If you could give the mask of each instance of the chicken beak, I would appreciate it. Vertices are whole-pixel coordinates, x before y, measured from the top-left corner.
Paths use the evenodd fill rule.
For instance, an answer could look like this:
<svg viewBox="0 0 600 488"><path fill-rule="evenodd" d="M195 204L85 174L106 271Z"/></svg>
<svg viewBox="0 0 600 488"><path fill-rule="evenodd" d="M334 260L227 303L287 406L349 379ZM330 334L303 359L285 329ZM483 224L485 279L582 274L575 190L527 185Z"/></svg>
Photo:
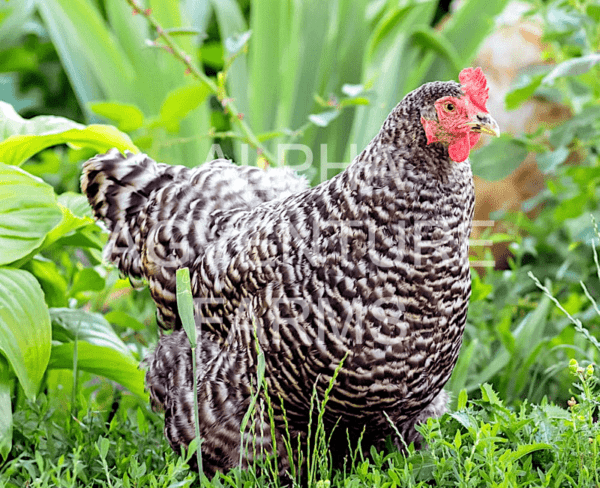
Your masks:
<svg viewBox="0 0 600 488"><path fill-rule="evenodd" d="M471 131L474 132L492 135L497 137L500 136L500 131L499 127L497 123L487 112L481 112L476 114L472 121L468 122L466 125L471 127Z"/></svg>

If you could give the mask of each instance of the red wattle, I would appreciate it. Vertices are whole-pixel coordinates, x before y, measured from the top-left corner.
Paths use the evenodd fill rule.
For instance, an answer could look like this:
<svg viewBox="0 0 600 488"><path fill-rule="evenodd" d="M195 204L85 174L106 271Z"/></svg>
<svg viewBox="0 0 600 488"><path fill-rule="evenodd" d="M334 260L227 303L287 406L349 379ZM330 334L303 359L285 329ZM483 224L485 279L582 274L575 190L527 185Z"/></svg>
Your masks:
<svg viewBox="0 0 600 488"><path fill-rule="evenodd" d="M465 136L458 139L453 143L449 145L448 149L450 158L456 162L463 162L468 158L471 146L470 142L470 138L468 134L465 134Z"/></svg>

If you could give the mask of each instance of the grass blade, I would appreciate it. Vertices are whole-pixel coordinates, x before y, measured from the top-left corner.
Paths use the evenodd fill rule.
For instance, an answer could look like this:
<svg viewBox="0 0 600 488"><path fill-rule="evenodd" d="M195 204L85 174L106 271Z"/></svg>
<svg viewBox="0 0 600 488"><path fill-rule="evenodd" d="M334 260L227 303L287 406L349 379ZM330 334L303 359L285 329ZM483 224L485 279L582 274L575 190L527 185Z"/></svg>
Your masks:
<svg viewBox="0 0 600 488"><path fill-rule="evenodd" d="M196 451L196 455L198 470L201 486L204 484L204 479L201 449L202 440L200 436L199 423L198 388L196 349L197 345L197 336L198 330L195 323L194 316L194 308L193 297L191 289L189 268L179 268L176 273L176 284L177 306L179 316L191 346L193 385L195 438L198 444Z"/></svg>

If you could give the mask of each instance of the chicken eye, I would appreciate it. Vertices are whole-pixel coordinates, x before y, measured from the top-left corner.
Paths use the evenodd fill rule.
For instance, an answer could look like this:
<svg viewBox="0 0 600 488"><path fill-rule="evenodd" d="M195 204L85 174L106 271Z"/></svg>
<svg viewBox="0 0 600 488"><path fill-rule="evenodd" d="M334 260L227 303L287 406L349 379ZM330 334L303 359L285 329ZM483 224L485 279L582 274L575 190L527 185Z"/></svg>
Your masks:
<svg viewBox="0 0 600 488"><path fill-rule="evenodd" d="M446 103L445 105L445 109L450 112L454 110L455 108L454 104L450 103Z"/></svg>

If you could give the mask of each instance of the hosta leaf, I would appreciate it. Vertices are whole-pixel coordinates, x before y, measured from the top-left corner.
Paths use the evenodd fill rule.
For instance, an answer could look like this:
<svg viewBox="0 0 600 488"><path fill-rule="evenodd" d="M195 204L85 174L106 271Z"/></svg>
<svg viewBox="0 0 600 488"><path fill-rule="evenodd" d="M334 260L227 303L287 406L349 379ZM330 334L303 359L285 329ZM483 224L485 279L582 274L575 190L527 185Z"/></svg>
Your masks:
<svg viewBox="0 0 600 488"><path fill-rule="evenodd" d="M95 225L94 219L90 217L79 217L73 214L71 210L64 206L59 204L60 209L62 213L62 219L58 225L49 233L44 243L43 248L48 247L59 239L72 234L75 231L89 225Z"/></svg>
<svg viewBox="0 0 600 488"><path fill-rule="evenodd" d="M114 127L106 125L90 125L83 128L72 129L55 133L38 135L12 136L0 144L0 160L9 164L20 165L39 152L49 147L60 144L70 144L76 147L90 147L99 153L103 153L114 147L122 151L129 150L135 153L140 152L128 136Z"/></svg>
<svg viewBox="0 0 600 488"><path fill-rule="evenodd" d="M11 401L11 382L8 364L4 358L0 356L0 455L5 461L12 447L12 433L13 423Z"/></svg>
<svg viewBox="0 0 600 488"><path fill-rule="evenodd" d="M13 262L27 255L42 244L47 234L61 221L62 215L52 187L16 167L0 163L0 250L0 265Z"/></svg>
<svg viewBox="0 0 600 488"><path fill-rule="evenodd" d="M139 152L128 136L114 127L105 125L95 125L85 126L62 117L48 116L40 116L27 120L19 116L11 105L0 101L0 138L4 139L0 144L0 162L18 166L40 151L54 145L68 143L78 147L89 147L99 152L105 152L114 146L122 151L127 149L133 152Z"/></svg>
<svg viewBox="0 0 600 488"><path fill-rule="evenodd" d="M51 343L51 331L50 318L41 287L35 278L28 272L18 269L0 268L0 350L6 357L20 382L23 389L28 398L35 398L38 391L49 360Z"/></svg>
<svg viewBox="0 0 600 488"><path fill-rule="evenodd" d="M473 172L475 175L489 181L495 181L503 179L512 173L523 161L527 155L527 151L524 144L511 138L507 134L493 140L486 146L478 150L471 153L470 160Z"/></svg>
<svg viewBox="0 0 600 488"><path fill-rule="evenodd" d="M130 352L127 347L114 331L111 325L102 315L78 309L58 308L54 308L49 310L53 326L53 337L55 341L65 342L69 342L73 341L77 338L79 342L84 341L96 345L112 349L126 356L132 357Z"/></svg>
<svg viewBox="0 0 600 488"><path fill-rule="evenodd" d="M65 192L58 196L58 203L70 210L73 215L79 217L88 217L93 219L92 211L86 196L78 193L72 192Z"/></svg>
<svg viewBox="0 0 600 488"><path fill-rule="evenodd" d="M83 125L62 117L52 116L39 116L28 120L21 117L10 104L0 101L0 140L4 140L13 135L26 135L39 134L49 132L58 132L76 128L81 128Z"/></svg>
<svg viewBox="0 0 600 488"><path fill-rule="evenodd" d="M144 389L144 372L138 368L138 362L129 355L109 347L105 347L80 340L77 344L77 369L108 378L120 384L139 397L147 399L147 394ZM54 369L73 369L73 354L75 346L74 342L52 346L49 368Z"/></svg>

